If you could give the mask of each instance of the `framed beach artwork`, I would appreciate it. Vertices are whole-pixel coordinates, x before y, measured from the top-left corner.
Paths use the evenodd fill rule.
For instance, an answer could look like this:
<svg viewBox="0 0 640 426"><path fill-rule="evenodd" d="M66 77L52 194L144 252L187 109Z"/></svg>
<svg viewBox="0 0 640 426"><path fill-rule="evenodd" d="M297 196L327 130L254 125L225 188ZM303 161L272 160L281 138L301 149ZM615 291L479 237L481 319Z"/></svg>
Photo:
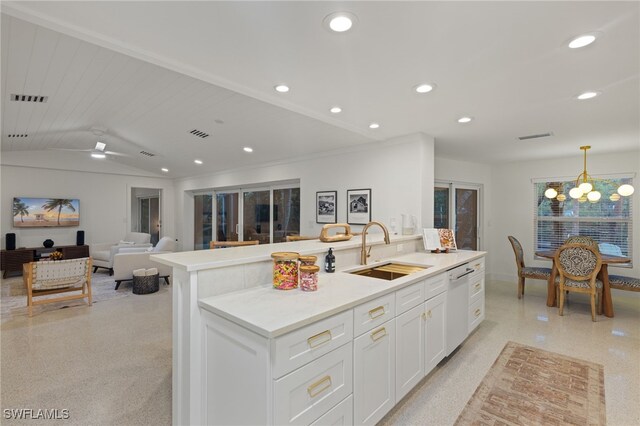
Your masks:
<svg viewBox="0 0 640 426"><path fill-rule="evenodd" d="M368 224L371 220L371 189L352 189L347 191L347 224Z"/></svg>
<svg viewBox="0 0 640 426"><path fill-rule="evenodd" d="M13 226L22 228L45 227L76 227L80 225L79 208L79 199L36 198L28 197L13 197Z"/></svg>
<svg viewBox="0 0 640 426"><path fill-rule="evenodd" d="M320 191L316 193L316 223L337 223L337 191Z"/></svg>

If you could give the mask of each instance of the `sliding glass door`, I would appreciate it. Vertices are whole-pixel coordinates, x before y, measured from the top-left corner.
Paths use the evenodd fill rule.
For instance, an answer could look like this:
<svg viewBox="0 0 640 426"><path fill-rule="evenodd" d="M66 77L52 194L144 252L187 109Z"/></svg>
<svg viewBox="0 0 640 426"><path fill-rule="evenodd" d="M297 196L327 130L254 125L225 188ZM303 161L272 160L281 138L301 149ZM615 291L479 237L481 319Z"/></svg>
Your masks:
<svg viewBox="0 0 640 426"><path fill-rule="evenodd" d="M288 235L300 235L300 190L299 186L283 185L275 186L259 188L240 188L212 193L198 194L193 197L195 202L194 209L195 213L194 246L196 250L209 248L209 241L246 241L257 240L261 244L268 244L272 242L285 242Z"/></svg>
<svg viewBox="0 0 640 426"><path fill-rule="evenodd" d="M215 240L218 241L239 241L239 236L238 232L239 228L239 192L221 192L216 194L216 224L217 234Z"/></svg>
<svg viewBox="0 0 640 426"><path fill-rule="evenodd" d="M480 195L481 185L467 184L461 184L449 182L436 182L434 190L434 228L442 228L453 229L455 234L457 249L478 250L480 246L480 234L479 230L480 222Z"/></svg>
<svg viewBox="0 0 640 426"><path fill-rule="evenodd" d="M194 250L209 249L209 243L213 238L213 193L206 193L194 195Z"/></svg>
<svg viewBox="0 0 640 426"><path fill-rule="evenodd" d="M271 228L271 195L269 190L254 190L250 191L243 191L243 241L258 240L260 244L266 244L270 242Z"/></svg>

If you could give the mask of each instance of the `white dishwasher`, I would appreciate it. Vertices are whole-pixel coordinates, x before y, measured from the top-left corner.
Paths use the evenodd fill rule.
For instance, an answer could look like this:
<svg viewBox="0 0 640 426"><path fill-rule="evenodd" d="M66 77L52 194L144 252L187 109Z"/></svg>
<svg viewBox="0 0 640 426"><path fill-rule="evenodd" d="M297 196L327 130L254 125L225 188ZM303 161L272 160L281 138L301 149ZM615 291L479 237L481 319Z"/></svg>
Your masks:
<svg viewBox="0 0 640 426"><path fill-rule="evenodd" d="M475 271L467 263L452 269L448 271L448 283L446 303L446 317L447 321L446 328L447 333L446 338L446 356L448 356L463 342L468 335L468 321L469 299L468 289L469 285L469 280L468 275Z"/></svg>

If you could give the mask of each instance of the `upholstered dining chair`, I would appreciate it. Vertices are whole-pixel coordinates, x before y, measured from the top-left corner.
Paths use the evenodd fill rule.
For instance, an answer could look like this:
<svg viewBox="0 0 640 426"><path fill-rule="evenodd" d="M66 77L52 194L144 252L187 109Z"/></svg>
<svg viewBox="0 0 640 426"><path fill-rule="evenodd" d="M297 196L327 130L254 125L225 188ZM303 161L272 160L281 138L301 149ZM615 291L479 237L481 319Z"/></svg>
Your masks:
<svg viewBox="0 0 640 426"><path fill-rule="evenodd" d="M525 283L525 278L544 280L548 282L551 274L551 268L541 267L526 267L524 263L524 257L522 245L520 243L514 236L507 236L512 246L515 255L518 273L518 300L524 295Z"/></svg>
<svg viewBox="0 0 640 426"><path fill-rule="evenodd" d="M564 307L565 291L589 294L591 307L592 321L596 321L596 294L598 299L597 307L599 315L601 312L601 305L600 301L602 296L603 283L596 278L602 265L602 260L596 244L596 246L581 244L565 244L556 251L555 262L559 275L558 291L559 293L559 315L562 316Z"/></svg>

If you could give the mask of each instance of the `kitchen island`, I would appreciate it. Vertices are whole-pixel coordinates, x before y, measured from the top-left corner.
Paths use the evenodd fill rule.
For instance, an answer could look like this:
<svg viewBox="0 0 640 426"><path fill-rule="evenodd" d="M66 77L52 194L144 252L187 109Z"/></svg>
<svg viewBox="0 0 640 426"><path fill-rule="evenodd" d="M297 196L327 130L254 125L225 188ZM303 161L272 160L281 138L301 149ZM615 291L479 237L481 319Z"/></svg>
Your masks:
<svg viewBox="0 0 640 426"><path fill-rule="evenodd" d="M369 235L373 259L390 259L410 265L422 266L426 269L389 281L347 273L359 267L360 237L345 242L326 244L316 240L208 251L154 255L154 260L174 266L173 329L173 423L178 424L267 424L328 422L335 418L352 423L375 423L445 355L446 270L471 262L482 282L475 287L482 289L482 304L477 303L475 327L484 315L484 253L465 251L436 255L419 251L422 244L420 236L392 236L391 245L384 245L380 235ZM337 273L320 273L317 292L279 291L271 288L271 252L284 250L318 255L320 264L328 247L332 247L336 256ZM418 372L402 367L398 370L402 381L396 380L396 353L404 366L410 367L412 359ZM376 370L384 375L382 379L363 370L373 359L377 363ZM384 391L369 392L372 378L386 386ZM437 344L427 346L426 339ZM480 291L474 297L479 301Z"/></svg>

